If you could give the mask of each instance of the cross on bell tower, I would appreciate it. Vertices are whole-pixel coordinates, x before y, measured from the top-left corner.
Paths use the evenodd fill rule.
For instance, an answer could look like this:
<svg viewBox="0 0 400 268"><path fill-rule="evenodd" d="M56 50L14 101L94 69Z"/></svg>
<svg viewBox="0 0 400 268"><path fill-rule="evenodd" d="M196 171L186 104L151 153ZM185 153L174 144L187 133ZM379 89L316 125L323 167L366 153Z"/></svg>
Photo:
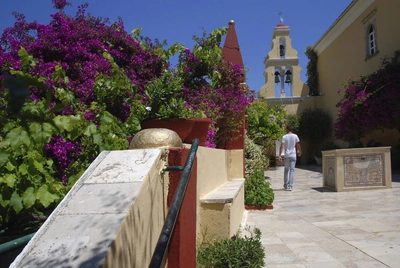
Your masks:
<svg viewBox="0 0 400 268"><path fill-rule="evenodd" d="M278 14L280 18L280 23L284 23L282 22L284 21L282 17L283 13L280 9L278 13Z"/></svg>

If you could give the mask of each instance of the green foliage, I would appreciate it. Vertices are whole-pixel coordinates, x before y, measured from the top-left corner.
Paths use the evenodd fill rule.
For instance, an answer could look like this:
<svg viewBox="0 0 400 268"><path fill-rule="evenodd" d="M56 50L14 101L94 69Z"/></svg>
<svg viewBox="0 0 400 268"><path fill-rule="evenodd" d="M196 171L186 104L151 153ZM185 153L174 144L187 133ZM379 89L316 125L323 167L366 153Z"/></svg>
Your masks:
<svg viewBox="0 0 400 268"><path fill-rule="evenodd" d="M245 138L245 173L248 174L252 174L256 169L263 170L268 167L269 161L268 163L268 158L265 156L264 151L265 150L263 146L257 144L251 139L246 135Z"/></svg>
<svg viewBox="0 0 400 268"><path fill-rule="evenodd" d="M324 140L332 135L332 120L328 113L321 109L317 108L318 109L308 109L304 110L301 114L299 125L299 133L300 140L308 141L308 146L310 154L314 154L321 149L320 146Z"/></svg>
<svg viewBox="0 0 400 268"><path fill-rule="evenodd" d="M250 234L248 237L247 235L241 236L240 232L230 238L212 242L208 241L201 244L197 251L197 266L204 268L215 268L238 267L257 268L265 266L264 260L265 254L261 241L261 232L258 228L254 228L254 230L246 229Z"/></svg>
<svg viewBox="0 0 400 268"><path fill-rule="evenodd" d="M43 152L44 144L50 140L51 134L54 129L52 125L48 123L26 122L23 128L19 123L21 122L10 121L3 126L3 130L5 137L1 140L0 145L1 150L0 157L0 223L9 222L21 212L40 214L41 210L60 200L66 194L67 190L59 180L55 179L56 170L53 161L44 157Z"/></svg>
<svg viewBox="0 0 400 268"><path fill-rule="evenodd" d="M248 136L257 144L264 148L263 152L266 157L275 156L275 141L280 139L285 133L284 125L286 113L282 105L272 105L270 106L266 103L262 101L254 101L248 109Z"/></svg>
<svg viewBox="0 0 400 268"><path fill-rule="evenodd" d="M285 116L286 116L284 108L282 105L274 105L268 106L266 102L260 101L254 101L248 109L248 134L251 138L258 134L262 134L260 138L265 139L270 139L275 140L280 139L285 132L283 125Z"/></svg>
<svg viewBox="0 0 400 268"><path fill-rule="evenodd" d="M78 104L69 91L64 88L54 87L54 96L59 103L52 107L47 97L39 101L25 100L18 114L7 110L0 110L1 121L0 150L0 223L3 228L10 226L23 215L40 214L47 208L54 206L59 202L102 150L122 150L128 147L128 138L139 130L139 122L133 112L124 123L105 109L109 108L112 112L116 100L123 94L122 88L133 87L122 71L120 73L110 57L113 68L113 77L99 75L95 82L94 89L98 95L100 102L92 102L85 112L92 112L95 116L92 121L84 119L84 112L78 112L74 115L59 115L56 108L67 104L74 106ZM63 185L59 178L59 172L54 161L46 153L46 146L50 143L53 136L61 136L68 141L79 141L82 148L78 158L62 173L68 176L68 186ZM19 71L12 71L12 73L27 85L34 85L40 88L45 80L42 76L37 78ZM53 76L53 80L62 79L69 81L62 68L58 66ZM21 52L23 62L28 62L25 58L30 57ZM104 88L110 89L105 92Z"/></svg>
<svg viewBox="0 0 400 268"><path fill-rule="evenodd" d="M195 57L201 61L201 63L199 75L208 75L211 80L211 85L215 87L214 81L220 79L220 74L217 72L215 72L215 67L221 62L222 56L222 49L220 45L222 38L228 31L228 27L224 27L213 30L208 37L203 28L203 36L201 37L193 36L193 40L197 42L193 49L193 53Z"/></svg>
<svg viewBox="0 0 400 268"><path fill-rule="evenodd" d="M286 115L286 124L291 124L293 127L293 131L294 133L298 133L299 129L300 119L300 115L298 114L290 114Z"/></svg>
<svg viewBox="0 0 400 268"><path fill-rule="evenodd" d="M317 67L318 57L312 46L307 46L305 53L305 54L309 59L309 61L306 67L307 69L307 74L306 72L307 78L307 82L306 82L309 87L309 95L311 96L315 96L319 95L319 84Z"/></svg>
<svg viewBox="0 0 400 268"><path fill-rule="evenodd" d="M256 170L251 174L246 176L245 183L245 204L251 206L260 206L264 208L269 205L271 205L274 199L274 193L272 188L270 188L270 183L265 180L264 176L264 172L261 170Z"/></svg>
<svg viewBox="0 0 400 268"><path fill-rule="evenodd" d="M167 61L171 58L170 57L184 50L185 46L184 45L177 42L176 42L171 46L168 48L163 48L168 45L167 41L163 39L163 42L160 42L159 39L155 39L153 44L151 39L142 35L141 36L142 28L140 27L131 31L131 35L134 39L140 43L140 46L146 50L152 51L152 50L159 56L165 60L163 61Z"/></svg>
<svg viewBox="0 0 400 268"><path fill-rule="evenodd" d="M148 98L148 107L146 107L147 111L142 119L140 120L162 118L193 118L197 117L204 118L205 116L202 111L196 111L188 107L186 101L180 96L183 89L183 83L181 78L173 73L171 70L166 70L162 76L155 79L146 85L145 90L145 94Z"/></svg>

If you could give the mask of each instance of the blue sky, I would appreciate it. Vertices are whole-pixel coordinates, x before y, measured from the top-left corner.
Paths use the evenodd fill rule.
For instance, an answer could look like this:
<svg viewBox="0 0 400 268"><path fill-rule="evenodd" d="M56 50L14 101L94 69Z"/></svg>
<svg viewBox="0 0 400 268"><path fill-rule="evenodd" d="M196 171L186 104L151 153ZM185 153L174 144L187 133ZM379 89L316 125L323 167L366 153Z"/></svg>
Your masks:
<svg viewBox="0 0 400 268"><path fill-rule="evenodd" d="M301 76L302 81L306 82L306 67L308 60L304 53L307 45L314 45L350 3L351 0L231 0L205 0L199 1L183 0L68 0L73 5L65 10L68 14L74 15L79 4L89 3L88 12L95 16L100 16L116 22L118 16L122 17L127 32L142 26L142 34L151 38L166 39L171 46L175 41L181 43L187 47L192 48L194 43L192 39L193 35L201 36L203 27L208 33L217 28L228 26L228 22L233 19L236 23L235 27L244 63L248 69L247 78L247 83L252 90L258 91L264 83L263 73L264 69L263 61L270 49L273 30L279 22L279 10L283 12L282 17L286 25L290 27L290 36L292 40L292 45L298 52L302 69ZM24 14L29 22L35 20L46 25L50 20L50 14L56 13L51 0L1 0L2 4L0 11L0 32L13 25L15 21L11 12L15 11Z"/></svg>

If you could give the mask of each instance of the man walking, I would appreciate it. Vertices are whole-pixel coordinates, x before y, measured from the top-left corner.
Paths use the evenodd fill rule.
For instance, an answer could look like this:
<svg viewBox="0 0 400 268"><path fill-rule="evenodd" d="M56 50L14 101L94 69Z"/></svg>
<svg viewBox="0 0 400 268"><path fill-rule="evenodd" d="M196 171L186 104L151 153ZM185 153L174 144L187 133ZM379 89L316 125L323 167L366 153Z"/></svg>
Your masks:
<svg viewBox="0 0 400 268"><path fill-rule="evenodd" d="M281 155L284 150L284 186L285 190L291 191L293 186L294 176L294 172L296 161L296 147L297 149L297 156L301 156L301 152L300 141L297 135L293 133L293 127L290 123L286 127L287 134L283 136L280 147L278 159L281 163L282 159Z"/></svg>

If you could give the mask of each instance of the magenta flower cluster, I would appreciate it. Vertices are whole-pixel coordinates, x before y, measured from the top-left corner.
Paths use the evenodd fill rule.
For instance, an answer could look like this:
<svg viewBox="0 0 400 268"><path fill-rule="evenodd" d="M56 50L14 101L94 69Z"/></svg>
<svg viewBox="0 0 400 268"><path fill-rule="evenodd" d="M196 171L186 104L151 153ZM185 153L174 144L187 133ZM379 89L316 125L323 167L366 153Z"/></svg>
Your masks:
<svg viewBox="0 0 400 268"><path fill-rule="evenodd" d="M123 122L127 120L131 113L131 100L134 94L140 97L144 90L144 85L154 78L160 76L166 62L155 51L155 47L149 46L143 48L131 35L126 32L122 21L111 24L108 19L92 16L86 13L87 4L79 6L75 17L66 15L63 10L69 3L64 0L52 0L53 4L59 11L51 15L51 22L46 25L35 22L28 23L22 14L14 13L16 20L14 26L5 29L0 38L0 64L3 70L11 69L19 70L37 77L44 77L47 89L30 88L30 100L37 101L44 99L48 91L54 92L54 88L61 88L73 94L74 100L64 106L64 110L59 113L63 115L73 115L82 114L85 119L95 123L99 127L100 122L96 122L96 116L101 110L92 111L90 107L93 102L97 102L99 107L106 110ZM52 158L57 168L59 178L66 184L68 169L72 162L76 160L81 149L79 141L65 141L61 136L54 136L50 143L46 145L47 157ZM128 79L128 83L135 84L136 93L128 90L116 92L113 86L103 86L104 92L101 97L94 93L95 80L99 77L114 77L116 72L125 74ZM27 64L22 61L18 53L22 47L35 60L36 64ZM111 62L103 55L104 51L110 54L119 70L113 69ZM49 109L62 101L53 94ZM0 88L0 100L4 98L5 88ZM60 66L65 73L62 77L56 71ZM0 81L3 79L0 71Z"/></svg>
<svg viewBox="0 0 400 268"><path fill-rule="evenodd" d="M226 141L227 137L234 137L238 134L239 128L243 122L246 110L254 99L253 95L246 85L244 85L244 78L240 66L221 61L214 66L205 66L203 61L196 58L188 49L184 51L183 55L180 59L180 64L184 65L183 74L185 84L185 88L183 92L184 97L194 110L203 110L207 117L211 118L218 132L209 131L207 147L222 146ZM217 72L221 75L217 78L214 77L213 86L209 83L205 77L212 78L212 72Z"/></svg>
<svg viewBox="0 0 400 268"><path fill-rule="evenodd" d="M77 160L82 149L78 141L66 141L63 137L59 136L53 136L49 144L45 144L46 156L52 158L55 164L57 171L58 176L60 177L63 184L67 186L67 173L69 168L73 162Z"/></svg>
<svg viewBox="0 0 400 268"><path fill-rule="evenodd" d="M361 77L355 80L350 80L344 88L344 97L337 105L339 111L339 115L335 125L335 135L341 139L350 142L358 141L368 131L379 129L400 129L400 52L397 51L392 59L384 59L382 67L375 72L369 75Z"/></svg>
<svg viewBox="0 0 400 268"><path fill-rule="evenodd" d="M46 84L50 89L52 86L67 87L79 101L82 108L90 106L91 102L98 101L93 91L93 87L96 77L100 74L111 75L111 68L109 60L103 57L103 52L107 51L132 82L137 85L138 92L143 94L143 84L160 74L165 62L152 51L143 49L138 42L127 33L121 20L110 25L108 19L98 18L86 14L87 3L78 7L78 11L74 18L61 11L51 15L52 19L48 25L39 24L35 22L29 23L25 21L25 17L20 14L15 14L17 20L13 27L7 28L3 33L0 40L2 48L0 52L0 62L3 67L21 70L22 66L17 52L22 46L31 55L39 61L35 66L25 71L35 76L47 77ZM53 76L56 66L60 66L64 69L69 80L66 86L64 80L56 81ZM126 100L129 96L128 92L121 104L123 108L116 116L123 121L129 116L129 105ZM31 89L32 93L32 99L38 100L44 97L44 90ZM64 8L67 2L62 0L53 0L53 4L60 9ZM106 86L103 90L109 90Z"/></svg>

